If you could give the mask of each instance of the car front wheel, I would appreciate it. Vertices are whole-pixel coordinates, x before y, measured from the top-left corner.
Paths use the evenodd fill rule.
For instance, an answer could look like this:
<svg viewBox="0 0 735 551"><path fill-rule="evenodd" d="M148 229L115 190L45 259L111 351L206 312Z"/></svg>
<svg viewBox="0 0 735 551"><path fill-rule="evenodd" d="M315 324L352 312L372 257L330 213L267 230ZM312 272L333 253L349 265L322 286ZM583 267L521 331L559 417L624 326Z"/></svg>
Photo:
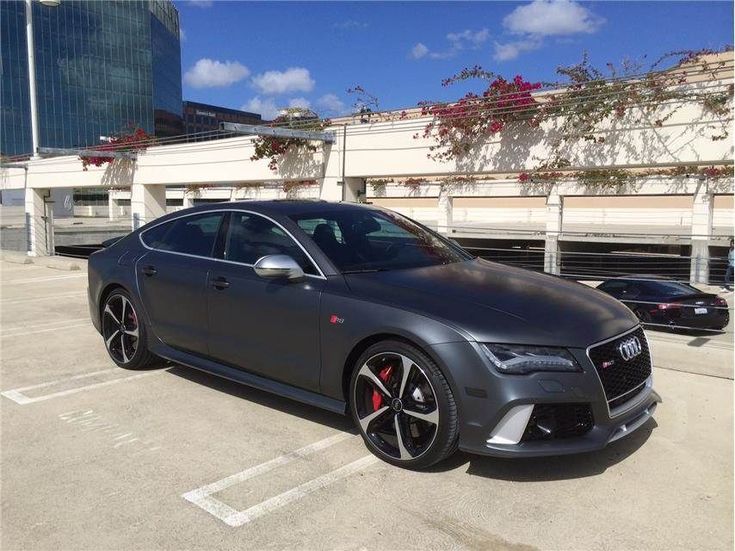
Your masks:
<svg viewBox="0 0 735 551"><path fill-rule="evenodd" d="M368 348L358 360L353 371L350 387L350 405L352 416L368 448L381 459L398 466L414 469L426 468L446 458L456 450L458 438L458 417L456 404L448 382L434 361L414 346L398 341L383 341Z"/></svg>

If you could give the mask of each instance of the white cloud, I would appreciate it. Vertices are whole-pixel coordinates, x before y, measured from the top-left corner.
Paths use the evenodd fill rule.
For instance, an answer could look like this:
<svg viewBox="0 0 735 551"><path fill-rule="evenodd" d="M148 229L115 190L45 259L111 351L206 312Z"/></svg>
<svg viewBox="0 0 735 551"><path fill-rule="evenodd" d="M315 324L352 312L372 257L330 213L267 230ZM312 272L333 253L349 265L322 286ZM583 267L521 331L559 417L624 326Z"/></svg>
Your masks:
<svg viewBox="0 0 735 551"><path fill-rule="evenodd" d="M184 81L191 86L196 88L219 87L228 86L245 78L250 75L250 70L246 67L238 62L228 61L223 62L206 58L201 58L184 74Z"/></svg>
<svg viewBox="0 0 735 551"><path fill-rule="evenodd" d="M262 99L257 96L249 100L248 102L241 106L241 110L242 110L259 114L266 120L275 119L282 110L282 108L277 107L273 99L269 98Z"/></svg>
<svg viewBox="0 0 735 551"><path fill-rule="evenodd" d="M354 20L349 19L344 21L333 23L332 27L339 30L345 30L366 28L368 27L368 23L360 21Z"/></svg>
<svg viewBox="0 0 735 551"><path fill-rule="evenodd" d="M503 19L503 25L508 32L518 36L517 40L504 43L495 42L493 58L497 61L505 61L517 58L521 53L542 48L545 37L567 37L577 34L590 34L596 32L605 20L574 0L534 0L530 3L517 7Z"/></svg>
<svg viewBox="0 0 735 551"><path fill-rule="evenodd" d="M307 99L303 97L297 97L289 100L288 105L289 107L296 108L309 109L311 106L311 102Z"/></svg>
<svg viewBox="0 0 735 551"><path fill-rule="evenodd" d="M425 44L418 42L409 53L409 57L413 59L419 59L426 57L433 59L446 59L454 57L461 51L467 49L478 49L486 42L490 35L488 29L484 28L477 31L467 30L447 34L446 38L449 43L448 49L441 51L431 51Z"/></svg>
<svg viewBox="0 0 735 551"><path fill-rule="evenodd" d="M428 47L423 44L423 43L418 42L411 50L409 56L413 59L419 59L423 57L430 52L429 51Z"/></svg>
<svg viewBox="0 0 735 551"><path fill-rule="evenodd" d="M532 39L528 39L501 44L496 42L494 45L494 53L493 58L497 61L507 61L517 58L522 52L531 51L540 48L542 44L540 40Z"/></svg>
<svg viewBox="0 0 735 551"><path fill-rule="evenodd" d="M181 42L182 42L186 41L186 34L184 29L182 28L184 27L180 27L179 30L179 37Z"/></svg>
<svg viewBox="0 0 735 551"><path fill-rule="evenodd" d="M540 36L562 36L582 33L587 34L593 33L604 23L604 19L596 15L587 8L572 0L535 0L529 4L517 7L503 19L503 26L514 34L526 34Z"/></svg>
<svg viewBox="0 0 735 551"><path fill-rule="evenodd" d="M329 93L320 97L316 102L317 106L321 108L326 114L334 116L346 114L349 111L344 103L336 94Z"/></svg>
<svg viewBox="0 0 735 551"><path fill-rule="evenodd" d="M194 6L202 8L208 8L212 6L214 2L212 1L214 0L189 0L189 3Z"/></svg>
<svg viewBox="0 0 735 551"><path fill-rule="evenodd" d="M450 33L445 36L450 43L451 47L450 49L463 49L467 47L475 49L479 48L489 37L489 33L488 29L484 28L478 31L465 30L465 31L458 33Z"/></svg>
<svg viewBox="0 0 735 551"><path fill-rule="evenodd" d="M293 67L282 71L268 71L253 77L252 81L254 85L262 94L273 95L294 92L309 92L314 88L315 82L311 77L308 69L297 67Z"/></svg>

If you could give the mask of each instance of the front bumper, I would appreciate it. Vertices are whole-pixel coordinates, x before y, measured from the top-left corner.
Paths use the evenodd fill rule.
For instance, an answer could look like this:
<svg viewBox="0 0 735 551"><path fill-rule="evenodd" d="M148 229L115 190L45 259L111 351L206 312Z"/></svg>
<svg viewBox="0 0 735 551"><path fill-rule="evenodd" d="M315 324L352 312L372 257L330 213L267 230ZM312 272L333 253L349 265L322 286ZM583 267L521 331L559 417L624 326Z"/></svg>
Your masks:
<svg viewBox="0 0 735 551"><path fill-rule="evenodd" d="M434 345L432 349L442 364L451 367L446 370L458 405L461 421L459 448L470 453L500 457L547 456L580 453L602 449L610 443L628 435L645 424L653 414L661 398L652 388L652 379L647 380L644 388L629 401L610 412L604 390L594 367L583 349L570 349L584 371L580 373L537 373L520 376L498 374L484 358L477 344L466 342ZM514 412L520 412L534 405L559 405L564 404L588 404L593 418L592 428L581 436L543 440L523 440L504 443L502 438L493 438L501 425L512 418ZM521 424L528 420L521 415Z"/></svg>

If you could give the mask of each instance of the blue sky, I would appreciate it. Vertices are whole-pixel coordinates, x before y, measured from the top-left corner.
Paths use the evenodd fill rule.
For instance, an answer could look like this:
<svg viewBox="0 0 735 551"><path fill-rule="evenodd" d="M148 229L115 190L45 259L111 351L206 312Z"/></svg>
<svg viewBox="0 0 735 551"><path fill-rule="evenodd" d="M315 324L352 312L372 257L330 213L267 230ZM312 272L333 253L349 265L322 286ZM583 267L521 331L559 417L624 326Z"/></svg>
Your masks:
<svg viewBox="0 0 735 551"><path fill-rule="evenodd" d="M184 77L184 99L261 112L271 118L275 109L291 105L309 106L324 116L333 116L348 109L354 100L345 90L359 84L379 98L381 108L390 109L415 106L418 101L455 99L469 87L442 88L441 80L464 67L477 64L505 76L523 75L529 80L556 80L555 67L577 63L586 50L594 64L603 67L608 61L617 63L626 58L651 61L672 50L718 48L733 41L733 10L731 2L575 2L571 0L520 2L423 3L415 2L304 2L296 3L178 0L182 30L182 73Z"/></svg>

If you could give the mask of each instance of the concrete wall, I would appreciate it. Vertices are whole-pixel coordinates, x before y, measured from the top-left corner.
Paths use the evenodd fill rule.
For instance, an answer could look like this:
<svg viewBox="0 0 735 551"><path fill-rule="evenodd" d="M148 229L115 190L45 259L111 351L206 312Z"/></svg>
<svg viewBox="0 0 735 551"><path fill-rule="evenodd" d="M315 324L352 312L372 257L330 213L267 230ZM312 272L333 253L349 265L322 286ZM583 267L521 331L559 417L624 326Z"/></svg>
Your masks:
<svg viewBox="0 0 735 551"><path fill-rule="evenodd" d="M274 182L291 179L317 179L322 182L321 197L333 199L342 196L337 182L343 178L421 176L462 173L492 174L528 170L550 155L562 120L554 118L535 129L521 123L510 124L502 133L491 137L463 159L442 162L427 158L433 138L414 138L429 118L347 125L346 152L342 151L342 127L331 128L337 138L334 144L326 144L315 153L305 152L282 159L277 172L269 170L267 160L249 161L253 151L252 137L240 137L213 141L152 147L138 154L137 161L121 159L103 167L90 167L84 172L78 158L68 157L40 160L29 163L27 182L29 187L129 186L133 183L158 185L205 184L228 185L249 182ZM631 109L623 119L612 119L597 132L597 137L604 138L604 143L573 142L559 152L576 167L624 166L654 166L685 162L719 162L733 160L732 140L713 141L710 137L721 120L707 112L696 102L682 106L666 119L667 106L662 108L661 117L665 122L657 127L647 114ZM25 177L23 169L6 169L0 175L3 188L23 188ZM687 85L694 90L713 83ZM341 173L345 154L345 174Z"/></svg>
<svg viewBox="0 0 735 551"><path fill-rule="evenodd" d="M563 120L552 119L533 129L524 123L512 123L459 160L439 161L428 158L434 139L417 137L429 118L358 123L330 127L336 138L333 144L322 143L316 152L301 151L280 159L278 172L270 171L267 160L252 162L253 138L241 137L205 142L151 147L137 155L137 160L119 159L103 167L90 167L85 172L76 156L29 161L27 169L0 169L1 189L29 187L27 205L39 212L35 190L95 186L130 189L131 205L129 212L112 202L107 214L133 217L135 225L168 211L162 186L208 186L194 191L177 190L185 208L197 200L268 199L290 197L359 200L367 178L414 177L428 181L415 189L393 183L376 190L367 185L367 198L444 230L461 226L490 227L514 226L546 231L548 265L551 270L558 257L558 242L566 232L608 230L676 234L683 244L690 236L698 257L705 258L714 227L724 236L732 227L732 178L716 179L649 177L623 189L600 190L572 181L519 184L517 173L530 170L552 154ZM611 119L596 132L600 143L570 142L555 152L568 159L574 169L609 167L645 169L692 163L699 165L733 163L733 141L710 139L724 121L705 111L699 103L683 103L674 111L666 105L657 114L664 123L658 124L646 113L631 108L624 117ZM313 179L319 186L283 192L281 181ZM458 174L472 174L482 181L464 185L448 184L447 177ZM731 80L684 85L691 91L731 84Z"/></svg>

